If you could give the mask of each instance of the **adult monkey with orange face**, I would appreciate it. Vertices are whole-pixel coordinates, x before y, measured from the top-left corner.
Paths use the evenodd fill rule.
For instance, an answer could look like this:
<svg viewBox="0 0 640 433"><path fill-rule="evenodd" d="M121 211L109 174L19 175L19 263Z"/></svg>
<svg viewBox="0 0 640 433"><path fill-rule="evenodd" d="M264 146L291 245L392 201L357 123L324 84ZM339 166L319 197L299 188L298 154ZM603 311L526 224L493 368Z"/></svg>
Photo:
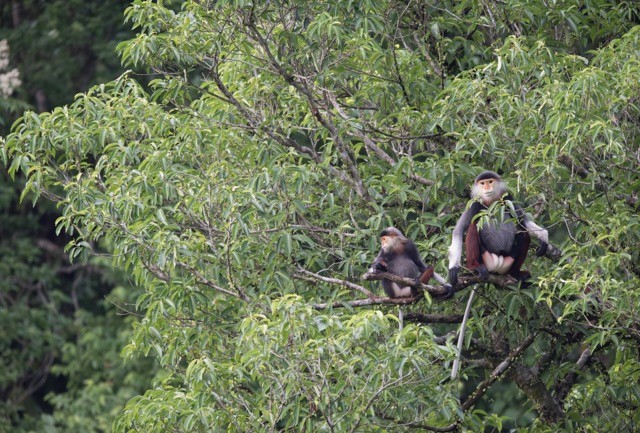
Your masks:
<svg viewBox="0 0 640 433"><path fill-rule="evenodd" d="M529 272L520 270L527 256L531 235L541 240L536 255L543 256L548 249L548 231L533 222L526 214L522 207L512 202L512 198L507 192L505 184L497 173L486 170L476 177L470 196L475 200L460 217L453 232L452 241L449 251L449 282L454 288L457 283L462 251L463 238L466 231L465 245L467 268L477 273L485 280L489 273L508 274L521 281L525 280L530 276ZM469 297L458 336L458 356L453 363L451 377L456 380L460 367L460 355L462 351L465 328L475 293L475 287ZM505 207L505 212L497 212L506 217L500 219L490 215L479 227L476 217L497 201Z"/></svg>
<svg viewBox="0 0 640 433"><path fill-rule="evenodd" d="M512 198L507 192L505 184L496 172L486 171L478 175L472 187L471 196L475 201L464 212L458 220L452 236L452 242L449 249L449 282L454 288L457 283L461 260L463 240L466 231L465 245L467 268L477 273L483 278L487 278L489 272L501 274L508 274L521 281L527 279L530 273L520 270L526 258L532 235L541 241L536 253L540 256L544 255L548 246L548 232L530 219L522 207L512 202ZM497 201L501 201L510 217L501 221L491 216L479 227L476 220L476 216Z"/></svg>

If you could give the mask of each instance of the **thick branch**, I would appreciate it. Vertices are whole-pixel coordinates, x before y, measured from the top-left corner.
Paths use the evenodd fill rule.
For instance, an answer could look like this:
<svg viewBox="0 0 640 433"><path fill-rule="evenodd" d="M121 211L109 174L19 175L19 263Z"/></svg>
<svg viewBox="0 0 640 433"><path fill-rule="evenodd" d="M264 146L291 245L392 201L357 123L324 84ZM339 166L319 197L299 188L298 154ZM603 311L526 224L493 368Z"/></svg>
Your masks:
<svg viewBox="0 0 640 433"><path fill-rule="evenodd" d="M435 286L423 284L418 282L414 279L400 276L386 272L368 270L365 274L363 274L361 278L365 280L380 280L385 279L399 284L403 287L410 286L426 292L435 298L442 297L448 294L448 289L444 286Z"/></svg>
<svg viewBox="0 0 640 433"><path fill-rule="evenodd" d="M442 297L448 293L448 289L443 285L429 285L418 283L417 285L415 279L408 278L385 272L368 270L361 278L369 281L386 279L390 281L395 282L404 286L410 286L426 292L436 298ZM453 291L458 292L474 284L483 283L490 283L501 288L507 288L518 285L519 281L512 277L505 275L490 274L486 280L475 274L463 274L458 277L458 283Z"/></svg>
<svg viewBox="0 0 640 433"><path fill-rule="evenodd" d="M534 374L530 368L520 364L516 364L509 374L519 388L532 400L538 411L542 419L549 424L557 423L563 419L565 415L564 411L562 407L549 391L538 375Z"/></svg>

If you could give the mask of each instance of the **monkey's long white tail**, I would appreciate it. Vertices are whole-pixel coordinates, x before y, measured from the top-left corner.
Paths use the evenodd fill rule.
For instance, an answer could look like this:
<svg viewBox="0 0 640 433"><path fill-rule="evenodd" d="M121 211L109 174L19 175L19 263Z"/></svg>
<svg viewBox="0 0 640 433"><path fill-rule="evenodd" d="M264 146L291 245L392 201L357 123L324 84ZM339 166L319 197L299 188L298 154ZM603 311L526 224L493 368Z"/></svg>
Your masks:
<svg viewBox="0 0 640 433"><path fill-rule="evenodd" d="M464 335L468 318L470 314L472 303L475 296L476 290L477 285L475 285L471 291L466 307L463 318L460 328L457 345L458 352L457 357L454 361L452 369L451 378L455 380L457 378L460 367L461 355L462 348L464 340Z"/></svg>

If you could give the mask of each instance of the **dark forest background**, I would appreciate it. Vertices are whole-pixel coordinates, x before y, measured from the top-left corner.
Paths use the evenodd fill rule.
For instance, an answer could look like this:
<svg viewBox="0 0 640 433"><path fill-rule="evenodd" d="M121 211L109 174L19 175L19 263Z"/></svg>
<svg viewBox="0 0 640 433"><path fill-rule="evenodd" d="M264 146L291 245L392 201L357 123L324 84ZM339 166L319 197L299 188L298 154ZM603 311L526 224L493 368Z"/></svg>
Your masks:
<svg viewBox="0 0 640 433"><path fill-rule="evenodd" d="M109 261L96 256L83 263L71 263L65 250L70 236L56 230L55 223L60 214L53 202L21 200L24 178L9 178L5 166L0 166L0 324L0 431L14 432L45 431L76 432L111 432L111 424L127 400L147 388L154 373L153 362L142 360L125 364L119 353L130 338L132 322L136 317L121 308L134 302L136 294L125 275L112 269ZM8 98L0 95L0 135L7 135L12 124L26 109L43 112L72 102L75 95L98 83L110 81L124 71L114 49L119 42L134 36L129 26L124 25L123 13L130 1L39 0L3 1L0 7L0 39L8 42L10 57L9 69L18 68L21 83Z"/></svg>

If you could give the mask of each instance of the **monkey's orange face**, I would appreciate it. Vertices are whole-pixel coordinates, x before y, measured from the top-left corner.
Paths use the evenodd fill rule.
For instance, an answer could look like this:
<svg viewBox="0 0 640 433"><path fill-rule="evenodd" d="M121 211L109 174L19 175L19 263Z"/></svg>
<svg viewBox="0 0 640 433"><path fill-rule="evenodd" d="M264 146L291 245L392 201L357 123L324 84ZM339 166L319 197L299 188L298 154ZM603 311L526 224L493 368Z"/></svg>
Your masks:
<svg viewBox="0 0 640 433"><path fill-rule="evenodd" d="M486 201L495 199L499 192L497 187L499 182L495 179L484 179L479 181L475 184L474 191L477 196L486 202Z"/></svg>
<svg viewBox="0 0 640 433"><path fill-rule="evenodd" d="M392 249L395 243L396 237L392 236L382 236L380 239L381 244L381 248L385 251L388 251Z"/></svg>
<svg viewBox="0 0 640 433"><path fill-rule="evenodd" d="M389 236L382 236L380 239L382 249L386 251L388 249L389 241Z"/></svg>
<svg viewBox="0 0 640 433"><path fill-rule="evenodd" d="M495 181L495 179L486 179L478 182L478 183L484 192L485 194L489 194L493 193Z"/></svg>

